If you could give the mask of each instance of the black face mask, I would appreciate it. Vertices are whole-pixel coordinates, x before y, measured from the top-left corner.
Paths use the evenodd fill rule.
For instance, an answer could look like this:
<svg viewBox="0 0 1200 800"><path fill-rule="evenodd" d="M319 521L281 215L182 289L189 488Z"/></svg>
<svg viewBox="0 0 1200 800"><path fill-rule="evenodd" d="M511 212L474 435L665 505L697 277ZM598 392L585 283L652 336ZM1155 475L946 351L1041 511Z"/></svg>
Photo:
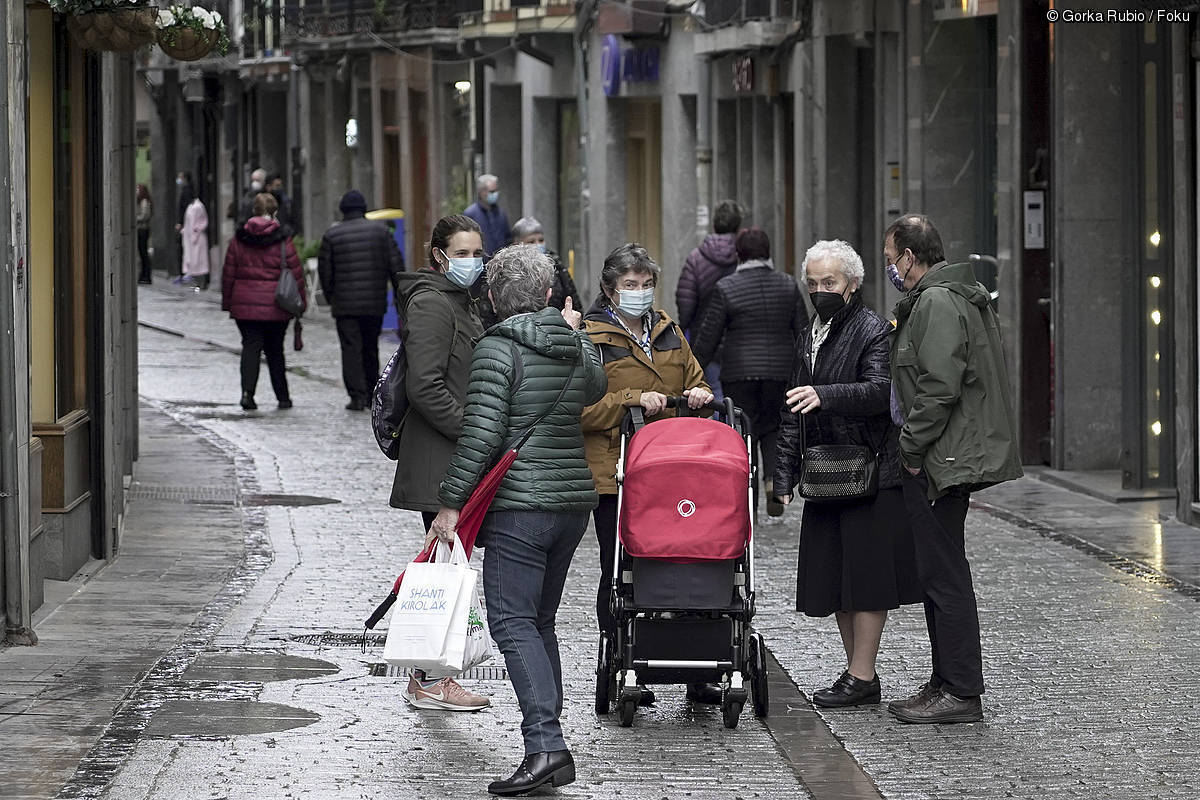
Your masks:
<svg viewBox="0 0 1200 800"><path fill-rule="evenodd" d="M810 298L816 311L823 323L828 323L832 317L846 305L846 301L842 294L833 292L818 291L810 293Z"/></svg>

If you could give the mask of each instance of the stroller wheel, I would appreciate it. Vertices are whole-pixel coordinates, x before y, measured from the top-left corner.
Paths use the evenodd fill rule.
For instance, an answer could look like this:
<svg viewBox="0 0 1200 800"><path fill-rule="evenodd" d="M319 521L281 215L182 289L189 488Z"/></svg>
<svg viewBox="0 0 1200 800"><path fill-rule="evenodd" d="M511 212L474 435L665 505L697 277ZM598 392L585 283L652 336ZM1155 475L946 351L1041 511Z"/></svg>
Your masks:
<svg viewBox="0 0 1200 800"><path fill-rule="evenodd" d="M631 727L638 707L638 702L637 698L627 697L621 699L619 707L620 723L621 727Z"/></svg>
<svg viewBox="0 0 1200 800"><path fill-rule="evenodd" d="M600 637L596 676L595 703L595 712L602 715L609 713L612 696L612 690L614 683L611 672L612 637L604 632Z"/></svg>
<svg viewBox="0 0 1200 800"><path fill-rule="evenodd" d="M722 705L722 712L724 727L731 729L736 728L744 705L742 701L735 700L727 698Z"/></svg>
<svg viewBox="0 0 1200 800"><path fill-rule="evenodd" d="M762 718L768 716L769 710L769 693L768 688L765 644L761 634L755 632L750 635L751 651L751 667L749 671L751 678L751 698L753 710L756 717Z"/></svg>

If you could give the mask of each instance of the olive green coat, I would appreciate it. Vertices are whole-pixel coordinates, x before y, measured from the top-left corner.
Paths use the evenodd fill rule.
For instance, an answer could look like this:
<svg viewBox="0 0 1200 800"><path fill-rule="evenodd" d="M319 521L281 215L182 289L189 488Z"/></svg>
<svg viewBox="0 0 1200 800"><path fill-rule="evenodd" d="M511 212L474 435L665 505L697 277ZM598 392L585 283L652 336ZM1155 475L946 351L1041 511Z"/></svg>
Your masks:
<svg viewBox="0 0 1200 800"><path fill-rule="evenodd" d="M441 273L423 269L414 273L404 273L399 277L401 306L406 311L402 333L408 366L406 384L410 407L401 425L399 453L390 501L392 507L431 512L439 510L438 489L452 454L461 429L474 342L484 332L474 302L466 290L452 283Z"/></svg>
<svg viewBox="0 0 1200 800"><path fill-rule="evenodd" d="M931 500L955 485L978 489L1023 475L1015 438L1016 429L997 318L986 290L976 281L970 263L948 265L941 261L927 272L895 308L897 324L891 346L891 365L894 385L905 421L899 440L902 461L911 468L923 468L929 479Z"/></svg>
<svg viewBox="0 0 1200 800"><path fill-rule="evenodd" d="M538 312L515 315L490 328L474 350L462 431L439 492L442 505L460 510L484 474L522 433L532 425L532 434L500 485L490 509L501 510L563 512L592 510L599 501L585 457L580 417L583 408L602 397L608 384L598 351L584 333L570 329L557 309L547 308ZM558 405L554 402L567 380L569 385ZM550 412L541 422L536 419L549 408ZM519 381L515 362L521 360Z"/></svg>

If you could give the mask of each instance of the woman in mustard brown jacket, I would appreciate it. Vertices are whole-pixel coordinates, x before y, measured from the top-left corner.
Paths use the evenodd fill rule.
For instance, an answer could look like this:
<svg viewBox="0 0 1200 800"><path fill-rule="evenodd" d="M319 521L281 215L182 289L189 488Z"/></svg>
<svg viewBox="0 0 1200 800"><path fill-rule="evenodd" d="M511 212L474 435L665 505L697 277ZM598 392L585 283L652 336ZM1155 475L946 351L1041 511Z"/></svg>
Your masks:
<svg viewBox="0 0 1200 800"><path fill-rule="evenodd" d="M660 268L643 247L630 242L615 249L606 257L600 278L600 295L584 317L585 330L599 349L608 379L608 391L600 401L583 409L582 420L586 456L601 500L593 513L600 551L601 577L597 593L597 613L600 632L615 636L615 621L610 608L612 572L616 544L617 508L616 464L620 453L620 426L627 409L640 405L649 421L675 415L666 405L667 396L687 396L691 408L700 408L714 397L679 325L662 310L653 308L655 290ZM719 703L719 695L702 684L688 688L689 699ZM653 702L653 693L643 694L643 703Z"/></svg>

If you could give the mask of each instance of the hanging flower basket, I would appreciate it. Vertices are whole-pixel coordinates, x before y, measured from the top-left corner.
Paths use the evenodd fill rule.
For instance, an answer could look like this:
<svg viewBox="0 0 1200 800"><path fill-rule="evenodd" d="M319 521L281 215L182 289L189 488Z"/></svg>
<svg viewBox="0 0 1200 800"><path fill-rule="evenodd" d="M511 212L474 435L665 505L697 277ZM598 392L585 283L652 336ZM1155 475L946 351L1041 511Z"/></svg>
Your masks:
<svg viewBox="0 0 1200 800"><path fill-rule="evenodd" d="M208 55L217 44L219 35L217 30L197 31L183 24L158 30L158 44L165 54L178 61L196 61Z"/></svg>
<svg viewBox="0 0 1200 800"><path fill-rule="evenodd" d="M131 52L156 40L157 7L143 6L134 8L117 8L103 9L68 15L66 21L68 29L79 45L86 49L101 51Z"/></svg>
<svg viewBox="0 0 1200 800"><path fill-rule="evenodd" d="M219 12L192 5L171 5L160 10L157 15L157 42L165 54L179 61L194 61L205 57L214 51L223 54L228 51L229 41L226 32L226 26Z"/></svg>

